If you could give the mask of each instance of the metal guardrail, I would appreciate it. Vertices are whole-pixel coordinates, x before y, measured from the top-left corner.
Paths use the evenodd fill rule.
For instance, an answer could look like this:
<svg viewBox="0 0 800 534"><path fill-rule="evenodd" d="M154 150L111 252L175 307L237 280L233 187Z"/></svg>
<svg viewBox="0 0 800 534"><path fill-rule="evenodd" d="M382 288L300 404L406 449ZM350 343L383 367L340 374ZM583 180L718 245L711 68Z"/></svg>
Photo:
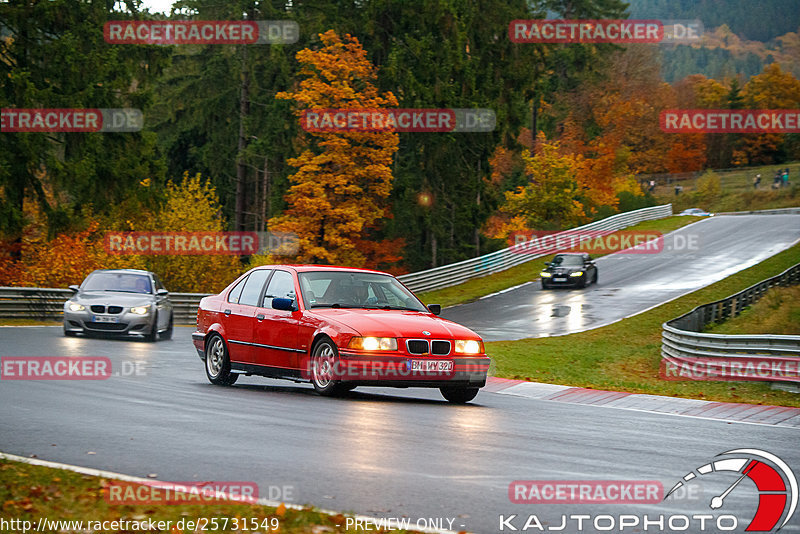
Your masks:
<svg viewBox="0 0 800 534"><path fill-rule="evenodd" d="M511 251L513 246L486 255L456 263L398 277L402 281L413 291L423 291L447 287L475 278L486 276L532 260L546 254L536 255ZM17 318L41 320L57 320L63 318L63 303L74 294L68 289L15 287L0 287L0 318ZM662 218L672 215L672 204L667 204L619 214L567 231L571 233L577 230L613 231L622 229L642 221ZM170 298L174 305L174 318L177 323L194 323L196 319L196 312L199 300L207 294L189 293L170 293Z"/></svg>
<svg viewBox="0 0 800 534"><path fill-rule="evenodd" d="M539 254L519 253L513 246L475 258L414 273L399 276L398 279L415 292L428 291L452 286L473 279L493 274L549 254ZM576 228L565 231L565 233L573 233L577 231L614 231L623 229L643 221L663 218L672 215L672 204L666 204L619 214Z"/></svg>
<svg viewBox="0 0 800 534"><path fill-rule="evenodd" d="M74 295L73 291L67 289L45 288L11 287L0 287L0 318L9 318L43 320L62 320L64 302ZM169 297L174 307L174 318L176 323L181 324L194 323L200 299L208 295L195 293L170 293Z"/></svg>
<svg viewBox="0 0 800 534"><path fill-rule="evenodd" d="M800 207L792 207L788 208L783 208L760 210L749 211L729 212L721 212L715 215L750 215L754 214L765 215L778 214L776 215L785 214L800 214Z"/></svg>
<svg viewBox="0 0 800 534"><path fill-rule="evenodd" d="M800 336L788 335L730 335L706 333L702 331L709 325L722 322L729 318L737 316L746 308L758 300L772 287L800 284L800 263L778 275L762 281L722 300L699 306L687 313L662 325L662 361L675 365L691 364L699 358L713 361L714 358L724 358L728 361L739 359L770 358L782 362L792 362L795 367L800 366ZM793 381L788 377L774 378L765 376L762 380Z"/></svg>

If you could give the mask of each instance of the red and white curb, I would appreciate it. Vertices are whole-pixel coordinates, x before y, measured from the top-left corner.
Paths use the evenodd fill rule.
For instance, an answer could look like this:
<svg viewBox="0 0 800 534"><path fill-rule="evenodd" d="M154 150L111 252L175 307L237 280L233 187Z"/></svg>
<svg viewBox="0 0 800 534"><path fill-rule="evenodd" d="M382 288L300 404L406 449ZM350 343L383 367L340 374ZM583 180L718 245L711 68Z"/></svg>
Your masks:
<svg viewBox="0 0 800 534"><path fill-rule="evenodd" d="M549 401L623 409L741 423L781 426L800 429L800 408L720 402L652 395L598 390L543 383L489 377L484 391Z"/></svg>

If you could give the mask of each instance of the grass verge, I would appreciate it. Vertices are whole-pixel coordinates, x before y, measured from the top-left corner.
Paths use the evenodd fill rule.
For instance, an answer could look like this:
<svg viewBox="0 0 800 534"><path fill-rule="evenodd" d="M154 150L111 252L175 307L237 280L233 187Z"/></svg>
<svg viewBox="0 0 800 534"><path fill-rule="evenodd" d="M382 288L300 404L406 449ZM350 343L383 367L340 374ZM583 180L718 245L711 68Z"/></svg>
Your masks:
<svg viewBox="0 0 800 534"><path fill-rule="evenodd" d="M698 179L684 180L676 183L684 187L684 191L678 195L674 195L674 184L660 184L654 192L659 204L671 202L676 213L692 207L699 207L711 212L745 211L794 207L800 206L800 189L798 185L800 173L800 163L792 163L716 172L720 179L721 190L716 193L702 193L697 191ZM772 181L776 170L790 168L790 186L772 189ZM763 180L757 189L753 187L753 177L760 173Z"/></svg>
<svg viewBox="0 0 800 534"><path fill-rule="evenodd" d="M551 260L553 255L538 258L498 273L475 279L453 286L417 294L423 302L440 304L444 307L471 302L483 296L507 289L539 278L539 274L544 267L544 263ZM642 222L622 230L626 232L637 231L657 231L666 234L700 219L702 217L672 216L666 218ZM599 257L603 254L597 254L593 257Z"/></svg>
<svg viewBox="0 0 800 534"><path fill-rule="evenodd" d="M707 329L708 332L719 334L761 334L800 335L800 285L790 287L775 287L767 291L762 298L746 309L738 316Z"/></svg>
<svg viewBox="0 0 800 534"><path fill-rule="evenodd" d="M329 515L309 507L299 510L288 508L284 505L274 507L246 504L179 504L173 505L155 504L115 505L107 498L110 480L69 471L0 459L0 500L3 520L33 521L34 527L41 517L53 521L83 521L80 527L76 524L47 528L39 531L68 533L77 532L168 532L172 534L182 534L186 532L235 532L250 531L292 534L310 533L314 534L348 532L346 514ZM121 521L129 522L113 529L110 522L101 528L93 528L88 522ZM208 517L206 528L188 528L187 522ZM132 522L140 524L151 521L158 526L153 529L132 528ZM402 530L379 530L374 528L358 528L360 532L414 532ZM6 530L24 532L23 528L11 528Z"/></svg>
<svg viewBox="0 0 800 534"><path fill-rule="evenodd" d="M598 389L642 393L728 402L781 405L800 407L800 395L773 390L765 383L739 382L718 382L664 381L659 378L659 372L662 323L689 311L696 306L724 298L768 277L776 275L800 261L800 245L796 245L761 263L704 288L643 313L607 326L584 332L557 337L486 343L487 352L496 362L496 376Z"/></svg>

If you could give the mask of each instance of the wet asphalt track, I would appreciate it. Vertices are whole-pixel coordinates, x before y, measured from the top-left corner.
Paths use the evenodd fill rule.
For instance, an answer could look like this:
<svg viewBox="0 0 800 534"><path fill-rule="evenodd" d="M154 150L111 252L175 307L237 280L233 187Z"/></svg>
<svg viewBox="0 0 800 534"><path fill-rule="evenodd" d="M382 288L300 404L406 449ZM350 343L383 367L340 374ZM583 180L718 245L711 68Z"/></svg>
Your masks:
<svg viewBox="0 0 800 534"><path fill-rule="evenodd" d="M712 217L687 226L664 237L663 251L656 253L620 253L598 258L599 283L583 289L558 288L543 291L538 281L470 303L449 308L442 312L442 316L470 327L488 341L507 340L567 334L598 327L637 313L720 280L736 272L756 264L788 247L800 238L800 215L740 215Z"/></svg>
<svg viewBox="0 0 800 534"><path fill-rule="evenodd" d="M317 397L310 386L258 378L244 378L232 388L210 386L190 341L191 327L176 328L175 339L152 344L134 341L63 337L60 327L0 327L0 356L104 356L110 358L115 372L139 368L139 375L115 376L103 381L0 381L0 451L141 476L154 473L163 481L254 481L264 497L275 497L276 488L288 486L287 501L376 516L451 519L453 530L500 532L500 516L519 515L509 523L521 531L528 514L536 514L545 527L561 525L561 514L708 514L710 498L721 494L737 477L716 475L703 482L697 499L644 505L522 505L509 502L508 487L513 480L658 480L668 489L688 471L731 449L744 447L765 449L800 469L800 432L796 429L555 402L482 392L470 406L452 406L442 400L437 390L364 388L341 400ZM606 323L717 280L781 250L800 237L800 216L714 217L678 232L698 234L698 250L670 250L658 255L618 255L600 259L600 286L587 289L542 292L532 285L450 310L444 315L464 321L492 339L563 333ZM743 483L726 498L724 510L739 517L741 533L755 510L755 486ZM800 532L799 514L781 532ZM678 245L674 235L667 239L666 247ZM574 522L564 532L575 531Z"/></svg>
<svg viewBox="0 0 800 534"><path fill-rule="evenodd" d="M0 356L107 355L117 373L138 363L140 376L115 376L103 381L0 381L0 451L140 476L156 473L161 481L256 481L264 498L273 487L291 486L291 502L385 517L450 518L456 531L499 532L500 515L520 514L510 523L521 529L529 513L557 528L563 514L646 513L651 515L709 513L708 501L735 481L731 475L718 475L703 483L701 500L642 505L520 505L509 502L508 487L513 480L659 480L667 489L688 471L735 447L763 448L800 467L800 431L791 428L724 422L619 409L559 403L481 392L471 406L452 406L442 400L437 390L400 390L367 388L341 400L317 397L310 386L249 377L230 388L210 386L190 342L191 327L176 328L174 340L155 343L63 337L59 327L0 328ZM750 483L741 485L725 500L725 510L738 516L744 525L754 513L755 489ZM797 518L781 532L800 532Z"/></svg>

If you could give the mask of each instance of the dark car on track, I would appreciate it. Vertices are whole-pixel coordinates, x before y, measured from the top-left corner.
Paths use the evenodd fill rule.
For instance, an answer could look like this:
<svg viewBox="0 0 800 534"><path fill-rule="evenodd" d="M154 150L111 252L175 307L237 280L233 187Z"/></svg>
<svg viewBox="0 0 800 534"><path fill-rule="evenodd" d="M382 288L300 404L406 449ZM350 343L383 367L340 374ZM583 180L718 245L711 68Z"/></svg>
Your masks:
<svg viewBox="0 0 800 534"><path fill-rule="evenodd" d="M149 341L171 338L173 330L173 306L168 296L168 292L154 272L133 269L95 270L87 276L80 286L69 286L76 293L65 302L63 327L65 336L73 336L79 333L142 337Z"/></svg>
<svg viewBox="0 0 800 534"><path fill-rule="evenodd" d="M582 288L591 283L597 283L598 277L598 270L596 264L587 253L560 253L555 255L552 261L545 263L546 267L540 274L542 288L547 289L554 287L577 287Z"/></svg>
<svg viewBox="0 0 800 534"><path fill-rule="evenodd" d="M458 403L469 402L485 384L490 361L485 353L482 338L470 329L437 316L440 310L437 305L426 306L393 275L371 270L328 266L269 265L255 268L242 275L219 294L203 298L198 309L197 330L192 336L197 353L204 362L207 377L213 384L232 385L240 375L257 375L312 383L318 394L330 396L361 386L419 387L438 388L448 401Z"/></svg>

